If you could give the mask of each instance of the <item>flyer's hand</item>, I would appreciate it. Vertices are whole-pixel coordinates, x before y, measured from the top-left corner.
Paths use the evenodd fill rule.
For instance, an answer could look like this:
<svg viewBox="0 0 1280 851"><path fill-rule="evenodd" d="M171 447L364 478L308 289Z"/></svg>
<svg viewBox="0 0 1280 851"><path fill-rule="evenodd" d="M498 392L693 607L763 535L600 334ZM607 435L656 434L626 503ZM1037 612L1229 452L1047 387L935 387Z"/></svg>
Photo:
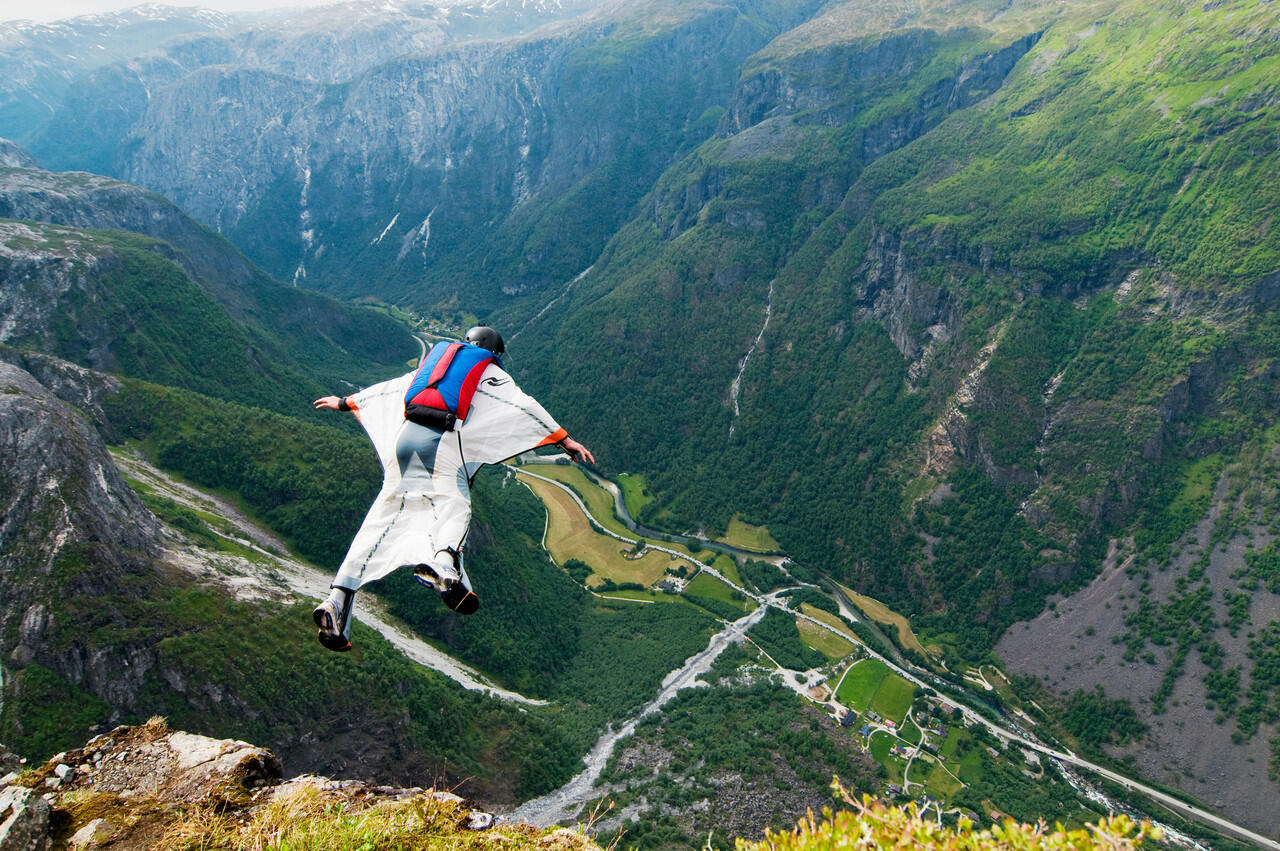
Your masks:
<svg viewBox="0 0 1280 851"><path fill-rule="evenodd" d="M594 464L595 460L590 450L582 444L567 436L561 443L564 448L579 462L585 461Z"/></svg>
<svg viewBox="0 0 1280 851"><path fill-rule="evenodd" d="M340 410L341 399L337 396L326 396L313 401L313 407L318 410L321 409Z"/></svg>

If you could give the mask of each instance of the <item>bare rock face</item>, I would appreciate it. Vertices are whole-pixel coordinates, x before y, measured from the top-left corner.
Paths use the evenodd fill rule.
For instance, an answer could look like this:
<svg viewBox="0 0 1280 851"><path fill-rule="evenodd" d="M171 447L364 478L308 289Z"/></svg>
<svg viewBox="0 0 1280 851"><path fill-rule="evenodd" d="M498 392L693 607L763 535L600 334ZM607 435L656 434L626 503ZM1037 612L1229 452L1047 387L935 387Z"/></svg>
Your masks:
<svg viewBox="0 0 1280 851"><path fill-rule="evenodd" d="M25 616L25 605L20 613L14 606L22 601L23 575L47 572L56 560L83 545L92 548L99 581L109 581L113 566L119 566L139 552L151 551L157 532L154 519L124 480L111 461L102 439L82 414L62 401L27 372L9 363L0 362L0 457L6 459L0 477L0 577L6 587L5 602L0 608L0 626Z"/></svg>
<svg viewBox="0 0 1280 851"><path fill-rule="evenodd" d="M50 816L50 806L36 790L16 785L0 788L0 851L41 851L49 847L48 832Z"/></svg>
<svg viewBox="0 0 1280 851"><path fill-rule="evenodd" d="M90 419L65 402L21 368L0 359L0 525L0 632L0 663L20 669L35 662L76 685L118 704L136 693L148 667L136 648L121 648L111 656L90 649L65 621L56 602L76 598L101 601L117 590L122 577L150 572L160 538L159 525L118 471ZM95 394L88 384L74 390L74 368L61 370L64 394ZM51 359L41 362L49 370L60 371Z"/></svg>
<svg viewBox="0 0 1280 851"><path fill-rule="evenodd" d="M0 167L11 168L37 168L38 164L35 158L20 146L6 139L0 138Z"/></svg>
<svg viewBox="0 0 1280 851"><path fill-rule="evenodd" d="M0 776L6 775L11 772L15 772L20 769L21 763L19 756L13 753L0 744Z"/></svg>

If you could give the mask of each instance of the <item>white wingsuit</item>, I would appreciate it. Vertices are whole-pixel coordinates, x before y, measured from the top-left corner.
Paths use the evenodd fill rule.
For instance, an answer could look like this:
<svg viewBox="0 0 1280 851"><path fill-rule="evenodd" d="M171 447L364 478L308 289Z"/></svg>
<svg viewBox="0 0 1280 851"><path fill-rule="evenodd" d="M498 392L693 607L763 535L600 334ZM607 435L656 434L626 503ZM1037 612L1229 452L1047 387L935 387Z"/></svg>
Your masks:
<svg viewBox="0 0 1280 851"><path fill-rule="evenodd" d="M466 536L471 515L470 482L481 465L502 461L536 447L556 443L568 436L537 401L523 392L497 363L491 363L483 372L466 418L449 433L410 422L404 419L405 397L416 372L363 389L346 400L373 442L385 473L380 493L366 515L338 571L332 586L355 591L365 584L384 577L399 567L424 563L453 567L452 552L460 551ZM470 584L463 573L463 582L469 590Z"/></svg>

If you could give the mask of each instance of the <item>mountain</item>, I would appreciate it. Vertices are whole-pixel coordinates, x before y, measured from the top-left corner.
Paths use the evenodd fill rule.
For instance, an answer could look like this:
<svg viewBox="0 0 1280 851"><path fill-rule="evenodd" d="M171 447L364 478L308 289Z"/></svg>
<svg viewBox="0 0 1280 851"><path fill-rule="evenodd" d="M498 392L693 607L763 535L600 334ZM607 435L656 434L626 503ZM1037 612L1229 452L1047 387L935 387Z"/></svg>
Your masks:
<svg viewBox="0 0 1280 851"><path fill-rule="evenodd" d="M1122 3L1058 13L1018 3L978 27L870 35L831 12L759 53L744 70L716 136L664 174L584 277L546 294L547 311L518 335L530 376L559 407L594 412L574 433L603 435L601 460L612 468L642 471L653 500L640 520L671 527L725 529L734 515L766 525L790 555L894 604L952 669L1003 657L1013 672L1043 678L1039 701L1064 718L1087 708L1096 689L1133 707L1152 731L1141 743L1113 748L1105 728L1091 744L1268 831L1274 831L1280 760L1271 641L1280 587L1269 582L1273 532L1268 472L1275 450L1275 299L1278 271L1276 154L1275 19L1263 5L1161 7Z"/></svg>
<svg viewBox="0 0 1280 851"><path fill-rule="evenodd" d="M0 102L0 120L6 128L5 134L19 139L48 119L71 89L77 77L96 68L146 52L175 37L221 31L231 22L220 13L204 10L146 4L119 12L88 16L45 24L21 20L0 22Z"/></svg>
<svg viewBox="0 0 1280 851"><path fill-rule="evenodd" d="M441 42L328 80L265 60L183 64L169 52L102 67L43 127L22 137L45 162L95 168L163 192L276 276L334 293L404 303L445 324L483 318L504 328L518 379L592 446L606 471L638 473L650 498L638 519L653 527L723 533L734 519L764 526L801 565L883 599L909 617L940 677L1005 664L1026 701L1064 741L1186 791L1264 832L1279 828L1280 723L1274 646L1280 615L1274 509L1276 301L1280 283L1277 22L1267 3L1069 3L646 2L602 5L536 30ZM1148 732L1132 738L1105 722L1130 712Z"/></svg>
<svg viewBox="0 0 1280 851"><path fill-rule="evenodd" d="M0 176L0 252L0 342L59 355L90 367L195 388L213 395L252 400L267 407L300 406L335 387L350 386L402 363L413 348L400 324L385 315L348 306L273 282L224 240L190 219L162 197L127 184L87 173L56 173L33 168L6 168Z"/></svg>
<svg viewBox="0 0 1280 851"><path fill-rule="evenodd" d="M147 3L117 12L83 16L47 23L17 20L0 23L0 133L25 143L40 136L51 153L62 149L54 134L38 132L52 118L56 125L64 102L93 106L80 96L85 86L107 86L138 95L128 106L130 112L144 106L151 90L207 65L245 65L310 80L340 83L394 58L465 39L510 36L588 9L599 0L567 0L535 3L519 2L448 3L396 0L375 5L355 2L326 6L322 12L287 7L258 14L225 14L206 9ZM55 154L44 158L54 168L65 167ZM78 167L98 171L101 164L80 162ZM98 129L118 126L110 119Z"/></svg>
<svg viewBox="0 0 1280 851"><path fill-rule="evenodd" d="M736 7L708 2L688 5L641 4L641 14L607 4L576 19L507 38L463 40L460 35L390 57L354 61L343 75L328 78L295 66L304 60L346 66L331 57L330 39L283 23L262 39L298 38L291 49L276 55L173 49L104 67L80 83L41 130L18 138L48 167L96 171L151 187L232 239L272 275L349 295L355 270L387 301L401 299L424 273L455 288L525 291L565 279L589 265L622 217L676 154L711 134L740 62L815 6L760 2ZM525 280L495 284L484 265L500 261L526 265ZM572 240L552 233L547 221L571 216L587 228ZM624 97L600 98L602 69L624 90ZM448 7L449 21L472 20L462 7ZM631 80L623 70L630 65L645 71Z"/></svg>

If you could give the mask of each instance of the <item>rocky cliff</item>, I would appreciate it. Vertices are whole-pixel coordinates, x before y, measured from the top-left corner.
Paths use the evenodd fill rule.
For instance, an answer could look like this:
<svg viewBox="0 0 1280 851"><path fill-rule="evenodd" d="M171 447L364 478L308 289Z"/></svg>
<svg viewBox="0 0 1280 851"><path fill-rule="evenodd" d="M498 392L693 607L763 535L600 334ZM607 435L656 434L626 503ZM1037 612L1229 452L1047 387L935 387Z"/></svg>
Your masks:
<svg viewBox="0 0 1280 851"><path fill-rule="evenodd" d="M470 807L462 797L444 790L379 786L303 773L285 781L281 762L271 751L239 740L218 739L168 729L163 719L155 718L140 726L114 728L21 773L9 770L0 781L0 846L8 851L45 851L51 847L149 849L184 841L233 847L305 837L332 847L343 847L354 816L362 840L402 845L409 842L468 842L467 832L495 828L494 815ZM498 828L490 840L512 847L535 846L583 851L597 847L581 835L562 831L539 832L520 826Z"/></svg>
<svg viewBox="0 0 1280 851"><path fill-rule="evenodd" d="M38 168L38 162L25 149L6 139L0 139L0 167L11 168Z"/></svg>

